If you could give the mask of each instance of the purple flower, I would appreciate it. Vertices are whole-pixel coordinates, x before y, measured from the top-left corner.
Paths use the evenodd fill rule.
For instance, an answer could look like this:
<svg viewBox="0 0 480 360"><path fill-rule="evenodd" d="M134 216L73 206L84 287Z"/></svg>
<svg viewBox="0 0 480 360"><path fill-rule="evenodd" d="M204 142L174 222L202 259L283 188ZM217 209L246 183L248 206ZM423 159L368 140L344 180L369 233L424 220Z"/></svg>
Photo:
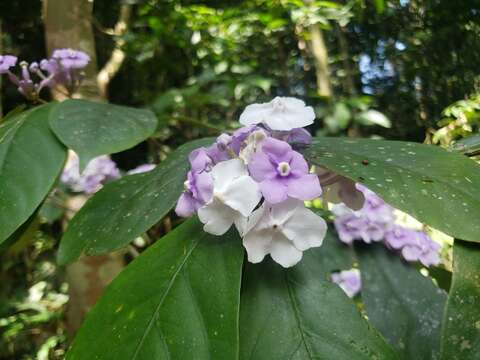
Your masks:
<svg viewBox="0 0 480 360"><path fill-rule="evenodd" d="M385 236L385 241L387 246L395 250L400 250L403 257L408 261L420 261L425 266L437 265L440 261L438 252L440 248L439 244L435 242L423 232L405 228L398 225L395 225Z"/></svg>
<svg viewBox="0 0 480 360"><path fill-rule="evenodd" d="M15 66L17 62L17 57L10 55L0 55L0 74L8 73L10 68Z"/></svg>
<svg viewBox="0 0 480 360"><path fill-rule="evenodd" d="M90 61L90 56L84 52L67 48L69 49L58 49L53 52L52 58L56 60L61 64L63 68L68 69L81 69L87 66Z"/></svg>
<svg viewBox="0 0 480 360"><path fill-rule="evenodd" d="M200 173L206 171L210 171L214 164L214 160L210 157L208 149L202 147L192 151L189 156L189 161L191 166L191 170L195 173Z"/></svg>
<svg viewBox="0 0 480 360"><path fill-rule="evenodd" d="M311 200L321 195L321 190L319 181L317 176L313 174L309 174L308 164L300 153L293 151L291 147L288 143L272 138L268 138L263 141L261 150L253 154L248 166L251 175L254 180L260 183L260 189L266 201L272 204L276 204L285 200L289 197L301 200Z"/></svg>
<svg viewBox="0 0 480 360"><path fill-rule="evenodd" d="M230 148L229 148L232 138L230 135L224 133L219 136L216 140L216 142L206 149L206 154L210 157L214 164L216 164L222 161L228 160L231 158L229 152L230 154Z"/></svg>
<svg viewBox="0 0 480 360"><path fill-rule="evenodd" d="M67 185L73 192L82 192L87 194L91 194L97 191L107 182L116 179L120 177L120 172L115 163L106 155L97 157L91 160L86 167L84 171L80 174L79 169L79 160L77 155L72 152L70 155L64 170L61 176L61 181Z"/></svg>
<svg viewBox="0 0 480 360"><path fill-rule="evenodd" d="M181 217L190 217L201 207L211 200L213 193L213 180L210 173L205 171L198 173L190 170L187 175L187 181L184 182L185 190L181 195L177 203L175 210L176 214Z"/></svg>
<svg viewBox="0 0 480 360"><path fill-rule="evenodd" d="M238 155L242 149L245 145L245 143L250 134L254 132L255 131L260 129L261 128L255 125L250 125L241 128L237 130L233 133L231 137L230 146L232 149L234 153Z"/></svg>
<svg viewBox="0 0 480 360"><path fill-rule="evenodd" d="M362 240L367 243L374 241L381 241L385 236L386 232L390 230L393 225L395 219L393 209L374 193L361 185L357 184L357 189L362 192L365 198L363 207L359 211L354 211L345 205L341 204L333 206L332 211L336 216L334 223L341 241L350 244L355 240Z"/></svg>
<svg viewBox="0 0 480 360"><path fill-rule="evenodd" d="M306 130L302 128L296 128L289 131L273 131L272 134L273 137L286 142L290 144L307 145L311 143L312 137L310 133Z"/></svg>
<svg viewBox="0 0 480 360"><path fill-rule="evenodd" d="M348 297L352 298L360 292L362 285L361 281L360 272L356 269L352 269L333 273L331 274L331 278L332 282L338 284L347 295Z"/></svg>
<svg viewBox="0 0 480 360"><path fill-rule="evenodd" d="M148 172L154 169L156 165L154 164L142 164L135 168L128 171L127 174L130 175L139 174L143 173Z"/></svg>

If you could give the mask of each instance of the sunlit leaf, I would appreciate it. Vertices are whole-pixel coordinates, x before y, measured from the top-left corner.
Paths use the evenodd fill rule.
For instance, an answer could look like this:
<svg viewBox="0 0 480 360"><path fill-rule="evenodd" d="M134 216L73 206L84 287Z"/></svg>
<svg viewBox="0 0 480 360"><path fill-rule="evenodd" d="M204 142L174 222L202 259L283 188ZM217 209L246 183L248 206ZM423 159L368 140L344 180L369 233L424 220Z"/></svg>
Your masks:
<svg viewBox="0 0 480 360"><path fill-rule="evenodd" d="M454 267L452 284L447 303L444 319L444 323L442 336L441 355L441 360L473 360L479 358L480 340L480 245L469 243L456 240L454 244L454 255L453 262Z"/></svg>
<svg viewBox="0 0 480 360"><path fill-rule="evenodd" d="M393 206L412 215L419 220L452 236L470 241L479 242L480 220L480 166L471 159L456 153L449 152L439 147L408 142L341 138L316 138L313 143L304 153L313 164L322 165L365 185Z"/></svg>

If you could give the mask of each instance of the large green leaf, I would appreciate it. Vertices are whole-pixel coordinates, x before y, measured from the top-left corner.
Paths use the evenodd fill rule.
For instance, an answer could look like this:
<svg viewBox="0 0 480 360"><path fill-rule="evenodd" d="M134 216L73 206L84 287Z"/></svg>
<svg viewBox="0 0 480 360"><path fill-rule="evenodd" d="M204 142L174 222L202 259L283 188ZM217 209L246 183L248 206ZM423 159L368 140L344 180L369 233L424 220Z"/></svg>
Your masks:
<svg viewBox="0 0 480 360"><path fill-rule="evenodd" d="M311 359L359 360L366 359L397 359L396 354L379 334L362 317L352 301L348 298L338 286L322 279L322 262L327 258L321 247L305 252L302 261L291 269L284 269L269 259L258 265L247 264L242 289L240 321L240 359L296 359L300 360Z"/></svg>
<svg viewBox="0 0 480 360"><path fill-rule="evenodd" d="M202 139L185 144L170 155L167 160L158 165L156 169L150 172L125 177L107 185L90 199L71 221L69 226L61 241L58 254L58 261L63 264L77 259L83 252L92 255L99 255L119 248L127 244L143 233L156 223L169 212L176 202L184 187L183 186L189 166L187 159L189 153L194 149L212 142L212 139Z"/></svg>
<svg viewBox="0 0 480 360"><path fill-rule="evenodd" d="M453 264L454 266L452 286L448 299L444 319L441 350L441 360L467 360L480 359L480 245L468 243L456 240L454 246Z"/></svg>
<svg viewBox="0 0 480 360"><path fill-rule="evenodd" d="M313 143L304 153L313 164L322 165L365 185L393 206L412 215L420 221L426 223L455 237L480 243L480 220L480 166L470 159L457 153L448 152L440 147L406 142L360 139L334 138L316 138Z"/></svg>
<svg viewBox="0 0 480 360"><path fill-rule="evenodd" d="M115 153L133 147L153 134L157 125L157 120L155 116L150 110L133 108L105 103L100 103L83 100L67 100L57 105L50 114L50 123L54 132L66 146L74 150L79 156L82 170L91 159L99 155Z"/></svg>
<svg viewBox="0 0 480 360"><path fill-rule="evenodd" d="M446 293L435 286L430 278L426 278L414 267L402 261L400 257L388 251L384 246L376 244L357 248L357 254L360 265L362 280L362 297L369 320L398 351L404 360L431 360L439 358L440 335L441 324L446 297Z"/></svg>
<svg viewBox="0 0 480 360"><path fill-rule="evenodd" d="M65 162L66 152L63 146L51 131L48 124L48 116L52 105L44 105L16 115L0 125L0 243L4 241L21 225L28 219L46 196L54 184Z"/></svg>
<svg viewBox="0 0 480 360"><path fill-rule="evenodd" d="M234 229L222 237L215 237L202 231L202 226L197 219L191 219L157 242L124 270L113 282L90 313L74 341L65 359L100 359L104 360L163 359L237 359L239 343L238 324L241 276L243 253L240 239Z"/></svg>

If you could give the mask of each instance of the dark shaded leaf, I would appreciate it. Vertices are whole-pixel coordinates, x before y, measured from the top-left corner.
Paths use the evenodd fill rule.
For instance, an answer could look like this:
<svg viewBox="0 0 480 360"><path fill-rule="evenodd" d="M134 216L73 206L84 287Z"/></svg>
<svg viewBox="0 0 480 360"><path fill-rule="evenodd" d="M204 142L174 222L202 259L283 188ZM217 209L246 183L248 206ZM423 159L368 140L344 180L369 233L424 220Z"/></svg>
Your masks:
<svg viewBox="0 0 480 360"><path fill-rule="evenodd" d="M439 359L440 332L444 306L446 299L446 293L435 286L431 279L423 276L415 267L404 262L399 256L388 251L383 245L377 244L356 248L359 261L362 279L362 297L367 315L371 322L398 351L402 359L421 360Z"/></svg>

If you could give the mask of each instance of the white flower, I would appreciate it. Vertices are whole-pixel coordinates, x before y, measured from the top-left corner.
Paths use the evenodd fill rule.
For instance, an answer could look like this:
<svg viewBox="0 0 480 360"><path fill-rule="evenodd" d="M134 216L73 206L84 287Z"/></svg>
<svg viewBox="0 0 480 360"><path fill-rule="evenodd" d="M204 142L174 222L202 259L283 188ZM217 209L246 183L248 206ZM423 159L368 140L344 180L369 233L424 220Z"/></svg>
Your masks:
<svg viewBox="0 0 480 360"><path fill-rule="evenodd" d="M295 199L289 199L277 205L264 204L251 215L244 230L243 244L247 252L249 261L253 263L260 263L266 255L270 254L272 259L284 267L290 267L298 263L302 257L302 252L310 248L321 246L327 230L327 226L324 220L305 207L303 202Z"/></svg>
<svg viewBox="0 0 480 360"><path fill-rule="evenodd" d="M312 124L315 118L315 114L313 108L305 105L304 101L291 97L276 97L269 103L254 104L248 105L240 116L240 123L246 126L256 124L262 123L266 125L272 130L276 130L287 131L296 128L300 128Z"/></svg>
<svg viewBox="0 0 480 360"><path fill-rule="evenodd" d="M241 159L232 159L220 163L214 166L211 172L214 184L212 200L207 204L198 210L199 219L204 223L204 230L209 233L216 235L222 235L235 223L241 232L244 222L244 218L250 215L261 199L261 195L258 184L248 175L247 168Z"/></svg>

